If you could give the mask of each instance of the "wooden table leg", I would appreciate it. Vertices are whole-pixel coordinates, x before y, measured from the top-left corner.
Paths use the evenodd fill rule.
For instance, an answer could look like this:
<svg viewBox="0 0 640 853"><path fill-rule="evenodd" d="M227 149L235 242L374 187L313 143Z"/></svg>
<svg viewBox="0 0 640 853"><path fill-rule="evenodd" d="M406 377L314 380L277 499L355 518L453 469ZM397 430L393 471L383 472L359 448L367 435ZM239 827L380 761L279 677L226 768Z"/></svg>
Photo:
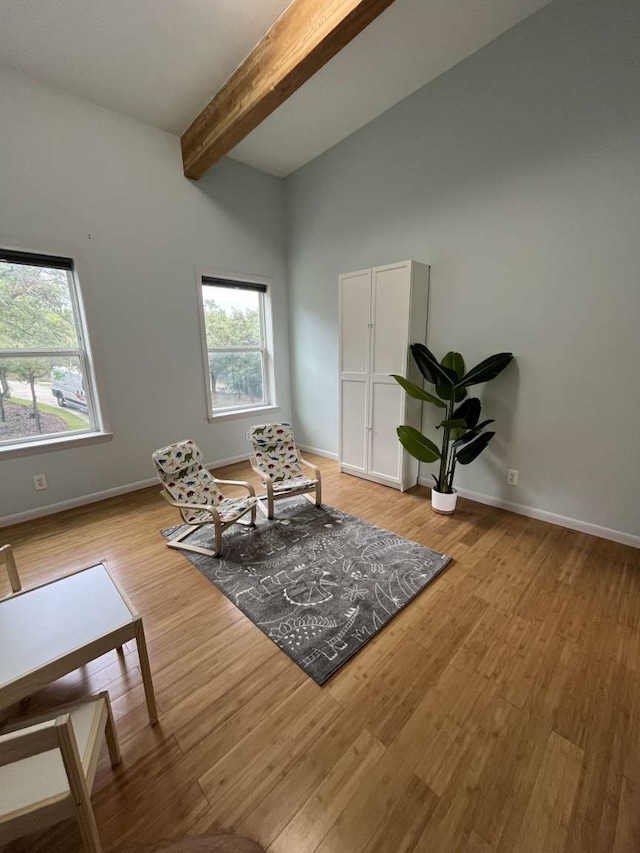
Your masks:
<svg viewBox="0 0 640 853"><path fill-rule="evenodd" d="M152 678L142 619L138 619L135 626L135 635L146 700L149 718L151 725L157 724L158 720L158 715Z"/></svg>

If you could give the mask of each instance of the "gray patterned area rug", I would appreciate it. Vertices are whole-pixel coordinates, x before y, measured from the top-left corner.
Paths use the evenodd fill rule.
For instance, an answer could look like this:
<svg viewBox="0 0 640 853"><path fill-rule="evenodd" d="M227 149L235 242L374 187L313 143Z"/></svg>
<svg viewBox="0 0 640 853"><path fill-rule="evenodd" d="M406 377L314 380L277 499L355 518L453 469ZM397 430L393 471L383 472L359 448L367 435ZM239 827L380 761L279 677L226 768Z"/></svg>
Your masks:
<svg viewBox="0 0 640 853"><path fill-rule="evenodd" d="M277 502L276 519L270 521L258 515L256 529L236 524L223 533L223 548L219 557L210 557L185 551L181 552L247 616L318 684L322 684L401 610L445 568L450 558L329 506L316 507L304 499L298 497ZM213 533L209 525L194 531L188 543L212 547ZM162 531L167 538L179 528Z"/></svg>

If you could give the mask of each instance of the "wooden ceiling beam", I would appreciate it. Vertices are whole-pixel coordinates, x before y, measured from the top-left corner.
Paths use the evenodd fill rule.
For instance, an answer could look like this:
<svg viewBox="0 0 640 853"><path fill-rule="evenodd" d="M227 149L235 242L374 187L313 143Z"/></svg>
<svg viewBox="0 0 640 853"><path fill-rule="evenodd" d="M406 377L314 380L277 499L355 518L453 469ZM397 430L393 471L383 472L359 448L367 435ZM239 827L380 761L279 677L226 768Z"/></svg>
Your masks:
<svg viewBox="0 0 640 853"><path fill-rule="evenodd" d="M184 172L187 177L197 180L215 163L223 157L390 5L394 0L293 0L259 43L182 135L181 140Z"/></svg>

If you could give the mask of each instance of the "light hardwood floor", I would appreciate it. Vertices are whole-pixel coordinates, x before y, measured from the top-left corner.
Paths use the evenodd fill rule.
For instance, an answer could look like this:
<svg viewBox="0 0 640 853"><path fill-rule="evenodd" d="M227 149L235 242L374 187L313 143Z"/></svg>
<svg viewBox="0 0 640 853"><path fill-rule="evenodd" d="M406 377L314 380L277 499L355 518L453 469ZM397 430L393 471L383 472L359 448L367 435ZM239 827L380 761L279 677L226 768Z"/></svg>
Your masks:
<svg viewBox="0 0 640 853"><path fill-rule="evenodd" d="M158 531L177 520L155 488L1 531L0 540L12 542L26 586L102 560L108 563L143 616L160 712L160 725L150 728L133 643L122 661L114 652L33 697L32 708L107 688L111 695L124 758L116 770L102 757L94 793L95 815L107 850L129 851L145 844L225 828L253 837L274 853L629 853L640 850L640 551L465 501L453 518L432 515L426 488L403 494L338 473L334 462L313 457L322 468L326 502L453 556L452 565L323 687L315 685L179 553L166 549ZM68 822L44 836L14 843L7 850L73 853L81 847L76 829ZM248 463L221 470L220 476L252 479Z"/></svg>

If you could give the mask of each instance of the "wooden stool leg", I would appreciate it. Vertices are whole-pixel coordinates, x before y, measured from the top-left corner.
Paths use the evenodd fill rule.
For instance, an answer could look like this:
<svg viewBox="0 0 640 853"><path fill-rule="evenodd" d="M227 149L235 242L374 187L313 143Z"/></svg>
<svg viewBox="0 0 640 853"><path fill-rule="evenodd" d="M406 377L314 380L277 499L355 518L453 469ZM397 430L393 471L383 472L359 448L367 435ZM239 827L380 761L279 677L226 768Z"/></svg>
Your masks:
<svg viewBox="0 0 640 853"><path fill-rule="evenodd" d="M89 853L102 853L102 846L91 802L84 801L76 806L76 814L85 849Z"/></svg>
<svg viewBox="0 0 640 853"><path fill-rule="evenodd" d="M105 729L105 736L112 766L115 766L121 762L121 756L118 738L114 722L110 700L108 693L103 694L107 710L107 719Z"/></svg>
<svg viewBox="0 0 640 853"><path fill-rule="evenodd" d="M69 784L70 791L85 849L89 853L102 853L102 847L92 806L90 795L70 717L67 713L56 722L56 729L59 745Z"/></svg>

